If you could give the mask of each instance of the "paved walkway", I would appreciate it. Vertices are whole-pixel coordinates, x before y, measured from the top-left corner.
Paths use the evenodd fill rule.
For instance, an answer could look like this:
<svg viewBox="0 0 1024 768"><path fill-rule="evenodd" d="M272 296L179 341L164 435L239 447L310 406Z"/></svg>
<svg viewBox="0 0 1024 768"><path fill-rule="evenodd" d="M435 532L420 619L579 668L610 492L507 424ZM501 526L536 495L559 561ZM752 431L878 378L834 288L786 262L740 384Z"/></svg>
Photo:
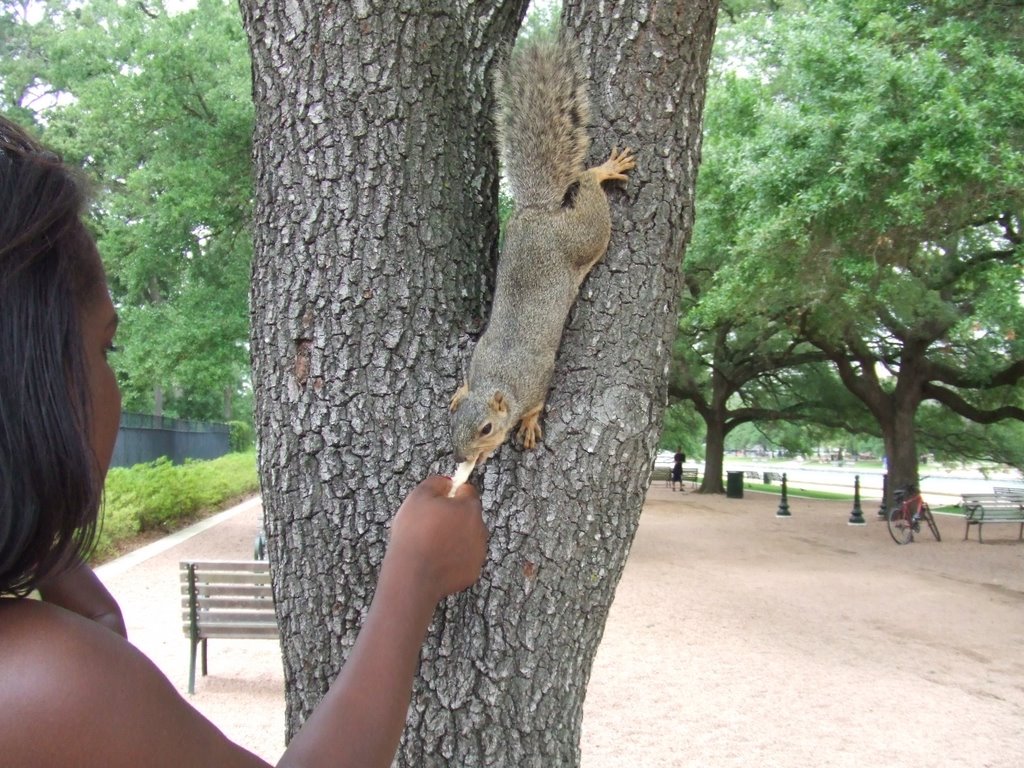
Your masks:
<svg viewBox="0 0 1024 768"><path fill-rule="evenodd" d="M196 695L188 696L189 643L183 632L178 562L185 559L252 559L254 539L261 527L262 505L257 497L96 569L99 576L122 606L130 640L155 663L189 701L230 737L274 764L284 749L284 687L279 644L265 640L210 640L208 647L209 676L202 679L197 669Z"/></svg>
<svg viewBox="0 0 1024 768"><path fill-rule="evenodd" d="M962 523L956 518L940 517L941 544L926 536L907 548L894 545L875 513L878 501L865 503L866 526L848 526L850 503L790 499L792 518L775 517L779 497L749 493L742 500L671 492L658 484L651 489L593 668L583 720L583 768L666 768L674 766L814 768L1020 768L1024 760L1024 544L1017 542L1015 525L985 528L986 544L962 540ZM190 557L250 558L262 510L255 499L206 523L99 569L99 574L122 604L131 638L185 694L189 647L181 631L178 561ZM210 641L210 676L199 681L192 702L231 737L274 763L283 748L283 686L279 650L273 641Z"/></svg>

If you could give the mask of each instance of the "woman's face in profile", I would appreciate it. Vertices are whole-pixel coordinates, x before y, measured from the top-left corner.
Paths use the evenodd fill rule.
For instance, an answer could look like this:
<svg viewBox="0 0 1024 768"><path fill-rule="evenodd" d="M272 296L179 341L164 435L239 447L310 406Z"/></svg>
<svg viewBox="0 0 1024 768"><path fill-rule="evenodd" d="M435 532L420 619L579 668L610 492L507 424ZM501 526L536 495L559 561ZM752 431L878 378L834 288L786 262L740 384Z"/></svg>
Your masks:
<svg viewBox="0 0 1024 768"><path fill-rule="evenodd" d="M100 279L93 290L92 296L83 303L81 319L88 390L90 395L91 411L91 429L90 442L103 478L109 467L119 428L121 409L121 396L114 372L109 363L108 354L114 350L113 342L118 323L118 317L111 299L101 264L99 268ZM93 259L100 260L99 254L93 245Z"/></svg>

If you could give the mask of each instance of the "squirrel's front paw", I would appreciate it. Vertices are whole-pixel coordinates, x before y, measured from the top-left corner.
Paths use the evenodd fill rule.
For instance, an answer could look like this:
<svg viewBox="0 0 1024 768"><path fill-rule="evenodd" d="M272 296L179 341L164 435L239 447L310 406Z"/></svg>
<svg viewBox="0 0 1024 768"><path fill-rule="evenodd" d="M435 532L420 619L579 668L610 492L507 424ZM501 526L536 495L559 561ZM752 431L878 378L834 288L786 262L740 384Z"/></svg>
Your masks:
<svg viewBox="0 0 1024 768"><path fill-rule="evenodd" d="M601 182L608 180L629 180L624 172L634 169L636 165L635 157L632 153L631 149L627 147L620 152L616 146L612 151L608 159L600 166L596 170Z"/></svg>
<svg viewBox="0 0 1024 768"><path fill-rule="evenodd" d="M517 438L521 440L524 449L531 450L535 448L537 443L542 438L542 430L539 424L540 414L543 408L543 403L532 410L523 416L517 434Z"/></svg>

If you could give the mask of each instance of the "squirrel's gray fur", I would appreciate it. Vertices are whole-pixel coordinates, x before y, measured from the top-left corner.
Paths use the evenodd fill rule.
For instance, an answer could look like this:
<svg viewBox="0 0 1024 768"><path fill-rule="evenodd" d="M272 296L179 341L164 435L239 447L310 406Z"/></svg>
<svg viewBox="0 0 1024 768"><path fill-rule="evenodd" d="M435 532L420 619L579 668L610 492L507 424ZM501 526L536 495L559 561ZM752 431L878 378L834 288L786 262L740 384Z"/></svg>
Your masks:
<svg viewBox="0 0 1024 768"><path fill-rule="evenodd" d="M507 225L503 249L499 258L495 293L487 328L474 350L467 379L452 398L452 440L456 460L484 461L506 438L514 425L522 420L519 433L525 448L533 448L541 434L538 420L545 401L565 321L584 278L605 253L611 234L610 210L601 182L622 179L635 164L629 150L614 151L604 164L586 170L589 109L582 63L576 45L563 33L556 38L530 42L514 52L496 79L498 90L497 125L503 167L516 205Z"/></svg>

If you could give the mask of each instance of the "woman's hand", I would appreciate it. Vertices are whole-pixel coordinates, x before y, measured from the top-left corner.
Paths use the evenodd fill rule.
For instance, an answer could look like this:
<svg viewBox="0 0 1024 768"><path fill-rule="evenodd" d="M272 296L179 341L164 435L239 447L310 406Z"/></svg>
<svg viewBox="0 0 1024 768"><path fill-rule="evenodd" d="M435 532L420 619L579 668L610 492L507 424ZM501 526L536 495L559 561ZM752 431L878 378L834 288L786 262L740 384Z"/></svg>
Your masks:
<svg viewBox="0 0 1024 768"><path fill-rule="evenodd" d="M482 518L482 507L477 489L468 484L460 487L452 499L447 496L451 488L451 479L433 475L419 484L407 497L397 512L392 525L391 539L382 569L403 571L436 602L446 596L466 589L477 580L486 557L488 533Z"/></svg>

